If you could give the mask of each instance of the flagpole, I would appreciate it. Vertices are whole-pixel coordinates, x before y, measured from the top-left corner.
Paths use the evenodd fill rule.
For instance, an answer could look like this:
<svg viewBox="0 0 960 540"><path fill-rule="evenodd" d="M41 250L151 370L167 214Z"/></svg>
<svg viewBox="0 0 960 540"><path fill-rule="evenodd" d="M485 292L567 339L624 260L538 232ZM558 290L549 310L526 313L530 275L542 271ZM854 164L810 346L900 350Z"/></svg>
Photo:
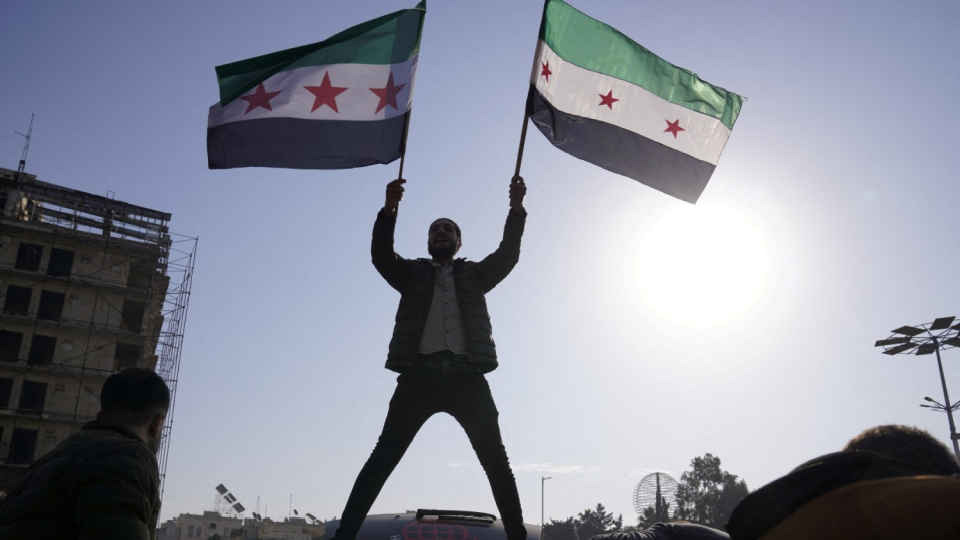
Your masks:
<svg viewBox="0 0 960 540"><path fill-rule="evenodd" d="M404 166L406 149L406 145L410 121L412 111L408 109L407 113L405 114L405 118L402 139L402 143L403 145L399 168L398 179L403 178L403 170Z"/></svg>
<svg viewBox="0 0 960 540"><path fill-rule="evenodd" d="M526 108L524 114L524 119L521 134L514 176L519 176L520 172L527 130L528 118Z"/></svg>
<svg viewBox="0 0 960 540"><path fill-rule="evenodd" d="M534 91L532 85L528 92L528 98L525 104L524 117L519 146L517 159L514 176L519 176L520 172L527 130L529 113L533 110L529 106L532 98L531 93ZM544 9L538 34L538 40L531 69L531 86L535 80L536 71L541 50L542 43L539 39L539 36L543 35L546 21L546 11L550 0L544 0Z"/></svg>

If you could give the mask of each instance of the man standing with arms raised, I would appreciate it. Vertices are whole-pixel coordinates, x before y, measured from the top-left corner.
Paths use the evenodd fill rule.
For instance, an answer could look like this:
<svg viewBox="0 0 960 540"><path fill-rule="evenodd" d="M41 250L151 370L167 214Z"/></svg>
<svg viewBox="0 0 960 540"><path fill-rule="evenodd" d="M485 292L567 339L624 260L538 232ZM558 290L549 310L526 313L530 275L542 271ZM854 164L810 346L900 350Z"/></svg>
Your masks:
<svg viewBox="0 0 960 540"><path fill-rule="evenodd" d="M373 232L371 252L373 264L384 279L402 295L385 367L400 374L380 438L370 457L359 474L342 515L335 540L353 540L383 486L424 423L435 413L446 412L455 418L465 431L489 480L508 540L526 540L526 535L516 483L501 438L496 407L484 374L497 368L497 357L484 296L509 274L518 261L526 214L523 204L526 188L522 178L515 175L510 184L510 209L499 248L480 262L453 259L462 244L461 230L454 221L442 217L431 224L428 233L429 259L405 259L394 252L393 245L397 213L406 180L395 180L386 185L386 203L377 216Z"/></svg>

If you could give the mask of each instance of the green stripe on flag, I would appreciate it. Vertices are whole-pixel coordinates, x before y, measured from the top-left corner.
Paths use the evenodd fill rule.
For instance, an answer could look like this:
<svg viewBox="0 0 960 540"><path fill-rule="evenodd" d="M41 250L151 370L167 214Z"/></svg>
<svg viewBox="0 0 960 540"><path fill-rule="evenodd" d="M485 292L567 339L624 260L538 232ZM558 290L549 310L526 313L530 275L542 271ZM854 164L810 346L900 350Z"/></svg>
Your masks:
<svg viewBox="0 0 960 540"><path fill-rule="evenodd" d="M303 67L345 63L356 64L392 64L401 63L418 54L426 8L426 0L421 0L415 8L394 12L347 29L321 42L289 49L216 67L221 103L225 106L277 73Z"/></svg>
<svg viewBox="0 0 960 540"><path fill-rule="evenodd" d="M676 66L662 59L613 28L582 13L561 0L546 0L540 38L565 60L585 69L608 75L640 86L667 101L718 119L731 130L741 110L743 97L703 81L695 73Z"/></svg>

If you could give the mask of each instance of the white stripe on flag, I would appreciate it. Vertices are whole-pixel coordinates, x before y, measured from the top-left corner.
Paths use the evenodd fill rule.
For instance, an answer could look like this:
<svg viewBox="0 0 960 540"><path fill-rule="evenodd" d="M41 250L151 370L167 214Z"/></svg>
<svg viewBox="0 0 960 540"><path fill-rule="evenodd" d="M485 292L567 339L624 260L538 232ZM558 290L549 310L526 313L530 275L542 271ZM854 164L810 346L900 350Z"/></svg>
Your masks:
<svg viewBox="0 0 960 540"><path fill-rule="evenodd" d="M556 109L569 114L613 124L700 160L716 165L731 131L719 120L664 100L643 88L623 80L586 70L563 60L544 42L540 41L538 48L538 61L532 72L531 83ZM610 91L616 100L611 107L599 104ZM678 121L681 130L675 136L666 130L671 122ZM549 66L549 81L542 73L544 63Z"/></svg>
<svg viewBox="0 0 960 540"><path fill-rule="evenodd" d="M248 112L249 102L239 97L222 108L218 102L209 109L208 128L231 122L267 118L293 118L319 120L375 121L402 115L410 108L418 58L417 54L405 62L391 65L353 64L336 64L306 67L278 73L263 83L265 92L283 91L269 101L272 111L259 106ZM327 105L323 105L312 112L316 97L304 86L321 86L325 74L329 74L330 87L347 87L345 91L336 96L337 112ZM370 88L385 88L392 72L394 86L405 85L396 95L396 110L390 104L376 112L381 100ZM249 91L244 96L252 95L255 91Z"/></svg>

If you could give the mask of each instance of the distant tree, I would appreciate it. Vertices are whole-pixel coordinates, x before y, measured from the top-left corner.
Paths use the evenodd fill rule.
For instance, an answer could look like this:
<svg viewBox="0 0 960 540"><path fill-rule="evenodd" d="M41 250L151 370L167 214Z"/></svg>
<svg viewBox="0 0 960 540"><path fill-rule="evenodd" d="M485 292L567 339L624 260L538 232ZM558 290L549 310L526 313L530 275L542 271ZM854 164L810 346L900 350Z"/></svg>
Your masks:
<svg viewBox="0 0 960 540"><path fill-rule="evenodd" d="M578 515L578 522L577 533L579 540L587 540L596 535L611 532L619 532L622 528L623 519L621 514L618 518L614 518L613 513L608 513L603 505L598 503L595 510L587 509Z"/></svg>
<svg viewBox="0 0 960 540"><path fill-rule="evenodd" d="M664 501L659 514L654 506L649 506L643 510L642 514L638 518L638 526L642 529L647 529L657 523L665 523L671 521L670 516L670 504L668 501Z"/></svg>
<svg viewBox="0 0 960 540"><path fill-rule="evenodd" d="M623 531L623 518L622 514L615 518L612 513L607 512L604 506L598 503L595 509L586 509L575 517L570 517L565 520L552 520L544 525L542 529L541 540L588 540L592 537L600 534Z"/></svg>
<svg viewBox="0 0 960 540"><path fill-rule="evenodd" d="M720 458L708 453L701 457L695 457L691 462L691 471L682 472L676 495L677 510L675 518L695 522L719 529L723 528L732 510L749 491L745 482L734 475L720 468L721 462Z"/></svg>
<svg viewBox="0 0 960 540"><path fill-rule="evenodd" d="M541 540L578 540L576 528L575 518L571 516L564 520L555 520L551 519L549 523L545 523L542 528L541 535Z"/></svg>
<svg viewBox="0 0 960 540"><path fill-rule="evenodd" d="M724 482L721 491L719 503L719 511L721 519L721 523L725 525L736 506L749 494L749 490L744 480L740 479L736 476L725 472Z"/></svg>

